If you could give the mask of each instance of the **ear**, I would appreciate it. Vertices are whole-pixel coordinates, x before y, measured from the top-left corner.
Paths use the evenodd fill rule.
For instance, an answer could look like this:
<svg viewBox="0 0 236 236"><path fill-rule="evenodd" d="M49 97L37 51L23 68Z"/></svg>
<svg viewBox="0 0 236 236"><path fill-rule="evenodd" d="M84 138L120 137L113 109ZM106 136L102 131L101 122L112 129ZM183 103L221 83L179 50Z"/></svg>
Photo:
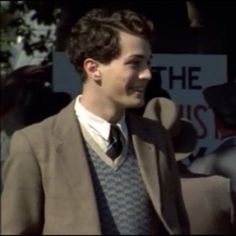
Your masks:
<svg viewBox="0 0 236 236"><path fill-rule="evenodd" d="M92 79L96 81L100 80L101 74L99 68L99 63L95 60L91 58L88 58L84 60L84 69L88 77L88 78Z"/></svg>

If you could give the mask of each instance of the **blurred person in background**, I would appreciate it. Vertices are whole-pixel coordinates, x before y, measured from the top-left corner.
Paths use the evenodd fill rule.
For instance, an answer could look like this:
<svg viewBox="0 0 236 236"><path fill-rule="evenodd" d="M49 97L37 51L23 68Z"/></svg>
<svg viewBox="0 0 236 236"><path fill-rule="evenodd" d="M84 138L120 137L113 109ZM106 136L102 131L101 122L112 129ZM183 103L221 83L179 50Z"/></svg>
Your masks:
<svg viewBox="0 0 236 236"><path fill-rule="evenodd" d="M169 133L173 144L176 160L181 178L181 185L184 201L189 218L190 226L190 233L195 235L196 234L213 235L218 234L223 235L228 234L232 234L236 232L236 221L235 210L236 202L233 195L232 186L229 178L218 175L208 175L204 173L191 173L186 166L182 164L182 161L186 159L191 155L195 148L197 143L197 132L191 121L180 117L180 113L178 107L173 100L163 97L154 97L148 101L143 115L148 118L156 121L165 127Z"/></svg>
<svg viewBox="0 0 236 236"><path fill-rule="evenodd" d="M31 65L28 65L18 68L2 79L0 86L1 86L1 104L0 108L1 130L1 166L7 157L9 150L9 143L12 135L15 131L32 124L40 121L56 113L71 101L70 95L63 92L53 92L51 87L52 75L52 66Z"/></svg>
<svg viewBox="0 0 236 236"><path fill-rule="evenodd" d="M188 167L189 171L193 173L203 174L210 175L219 175L227 177L231 180L231 182L233 193L233 197L236 202L236 84L234 81L228 83L211 86L206 88L203 92L204 97L209 106L213 112L215 123L216 128L220 135L221 142L217 148L213 151L204 156L194 159Z"/></svg>
<svg viewBox="0 0 236 236"><path fill-rule="evenodd" d="M236 83L228 83L224 84L216 85L206 88L203 92L206 101L213 112L215 124L216 128L220 135L221 142L217 148L213 151L204 156L200 157L196 159L190 164L189 169L191 172L211 175L216 174L220 175L225 176L231 179L233 189L236 193Z"/></svg>

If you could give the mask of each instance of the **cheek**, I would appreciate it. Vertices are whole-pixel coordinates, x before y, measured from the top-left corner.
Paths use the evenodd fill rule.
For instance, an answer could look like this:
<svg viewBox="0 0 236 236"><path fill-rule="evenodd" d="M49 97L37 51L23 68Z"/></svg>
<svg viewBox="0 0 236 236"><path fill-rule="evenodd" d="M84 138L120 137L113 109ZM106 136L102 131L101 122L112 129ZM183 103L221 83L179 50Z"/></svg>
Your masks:
<svg viewBox="0 0 236 236"><path fill-rule="evenodd" d="M134 85L134 80L131 76L127 75L125 76L123 76L118 79L120 80L117 80L117 86L120 92L123 93L128 93L129 89L132 85L133 83Z"/></svg>
<svg viewBox="0 0 236 236"><path fill-rule="evenodd" d="M102 85L104 93L108 95L113 97L119 95L124 94L125 91L127 86L125 80L121 77L115 77L113 76L104 81Z"/></svg>
<svg viewBox="0 0 236 236"><path fill-rule="evenodd" d="M122 85L123 83L123 86L127 86L128 87L130 85L134 84L138 77L137 73L132 72L134 71L126 70L128 71L124 71L119 77L119 81Z"/></svg>
<svg viewBox="0 0 236 236"><path fill-rule="evenodd" d="M128 93L128 89L131 85L135 83L136 78L138 77L134 72L129 70L126 68L123 67L118 69L109 71L109 73L107 73L106 80L105 78L103 86L105 90L109 90L109 93L119 94L123 94Z"/></svg>

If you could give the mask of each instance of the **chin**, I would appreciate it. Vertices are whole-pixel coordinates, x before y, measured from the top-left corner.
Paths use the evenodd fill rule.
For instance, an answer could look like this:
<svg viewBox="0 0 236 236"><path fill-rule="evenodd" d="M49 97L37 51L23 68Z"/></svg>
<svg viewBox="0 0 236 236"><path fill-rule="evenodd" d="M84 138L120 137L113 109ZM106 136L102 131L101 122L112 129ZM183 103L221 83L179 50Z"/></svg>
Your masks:
<svg viewBox="0 0 236 236"><path fill-rule="evenodd" d="M144 100L142 99L140 100L136 100L136 101L131 103L129 108L139 108L143 106L144 104Z"/></svg>

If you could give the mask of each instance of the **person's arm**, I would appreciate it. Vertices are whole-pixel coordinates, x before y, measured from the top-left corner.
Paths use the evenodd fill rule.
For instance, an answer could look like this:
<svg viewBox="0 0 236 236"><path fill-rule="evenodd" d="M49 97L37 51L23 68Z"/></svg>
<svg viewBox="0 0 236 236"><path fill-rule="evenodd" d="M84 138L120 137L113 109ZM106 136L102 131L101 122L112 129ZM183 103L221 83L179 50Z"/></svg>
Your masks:
<svg viewBox="0 0 236 236"><path fill-rule="evenodd" d="M23 131L17 131L12 138L10 148L10 153L3 167L3 188L1 204L1 234L5 235L6 234L16 235L25 234L34 234L32 235L42 234L44 204L40 169L36 159L34 151L30 145L30 142L24 134Z"/></svg>

